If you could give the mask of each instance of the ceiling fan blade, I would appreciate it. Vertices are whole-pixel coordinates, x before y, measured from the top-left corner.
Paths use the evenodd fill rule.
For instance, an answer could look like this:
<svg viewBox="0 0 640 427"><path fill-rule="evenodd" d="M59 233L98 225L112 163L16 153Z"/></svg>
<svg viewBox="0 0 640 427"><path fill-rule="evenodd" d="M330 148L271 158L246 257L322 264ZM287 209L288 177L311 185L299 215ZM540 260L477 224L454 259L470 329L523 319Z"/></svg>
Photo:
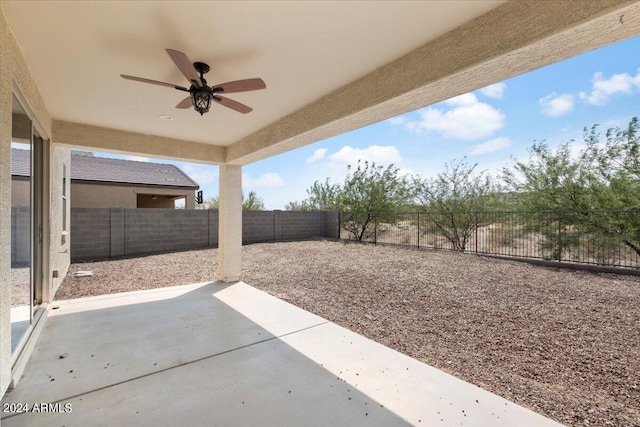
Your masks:
<svg viewBox="0 0 640 427"><path fill-rule="evenodd" d="M226 107L234 110L243 114L246 114L254 110L250 107L234 100L217 95L213 95L213 100L222 105Z"/></svg>
<svg viewBox="0 0 640 427"><path fill-rule="evenodd" d="M182 109L187 109L191 107L192 107L192 100L190 95L189 97L188 97L184 99L175 106L175 108Z"/></svg>
<svg viewBox="0 0 640 427"><path fill-rule="evenodd" d="M198 73L195 69L192 62L187 55L182 52L172 49L165 49L183 75L194 85L199 88L203 86Z"/></svg>
<svg viewBox="0 0 640 427"><path fill-rule="evenodd" d="M215 92L227 93L231 93L249 91L257 90L266 88L266 84L262 79L258 78L247 79L234 81L220 84L213 86L212 89Z"/></svg>
<svg viewBox="0 0 640 427"><path fill-rule="evenodd" d="M125 79L136 81L153 84L169 87L188 92L187 88L169 83L154 80L143 78L132 76L121 74L120 76Z"/></svg>

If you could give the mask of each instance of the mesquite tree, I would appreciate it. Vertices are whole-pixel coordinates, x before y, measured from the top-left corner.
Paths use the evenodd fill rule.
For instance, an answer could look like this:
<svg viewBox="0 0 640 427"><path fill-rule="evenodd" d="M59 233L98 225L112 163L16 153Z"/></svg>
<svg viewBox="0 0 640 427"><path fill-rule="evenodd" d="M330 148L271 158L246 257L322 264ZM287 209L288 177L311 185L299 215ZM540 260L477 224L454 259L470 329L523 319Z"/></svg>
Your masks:
<svg viewBox="0 0 640 427"><path fill-rule="evenodd" d="M307 190L308 198L300 202L292 202L287 205L287 209L296 210L336 210L341 212L341 227L346 230L358 241L367 238L372 229L374 221L395 222L397 212L404 210L411 203L414 196L414 192L411 177L400 175L399 169L392 164L385 168L372 162L364 161L358 161L355 169L349 164L349 172L342 184L332 184L328 179L323 182L317 181Z"/></svg>
<svg viewBox="0 0 640 427"><path fill-rule="evenodd" d="M424 219L426 227L434 227L452 244L454 249L464 252L468 243L478 226L484 225L490 220L487 211L495 209L499 206L498 186L486 171L476 172L477 164L470 165L464 157L461 161L453 161L445 165L445 170L438 174L436 178L416 181L417 190L416 195L421 206L421 210L427 214Z"/></svg>
<svg viewBox="0 0 640 427"><path fill-rule="evenodd" d="M555 211L560 215L546 215L542 221L529 221L534 230L545 236L543 248L550 252L553 259L561 259L563 251L569 250L580 243L580 236L590 236L613 249L621 243L632 249L640 257L640 127L638 118L633 118L626 129L612 128L605 133L605 140L601 141L597 124L583 131L586 147L577 154L572 149L571 142L565 143L554 150L544 143L534 143L530 150L530 159L526 162L514 161L513 165L504 168L503 179L517 195L518 207L531 212L531 216L542 218L544 212Z"/></svg>

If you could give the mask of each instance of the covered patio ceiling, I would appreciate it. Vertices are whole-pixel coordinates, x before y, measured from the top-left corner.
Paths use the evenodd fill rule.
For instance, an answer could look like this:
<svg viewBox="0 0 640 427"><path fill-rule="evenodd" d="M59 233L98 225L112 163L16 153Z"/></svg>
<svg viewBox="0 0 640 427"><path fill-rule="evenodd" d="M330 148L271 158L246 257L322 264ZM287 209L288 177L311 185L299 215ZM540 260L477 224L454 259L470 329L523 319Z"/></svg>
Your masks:
<svg viewBox="0 0 640 427"><path fill-rule="evenodd" d="M46 2L1 2L9 22L51 119L52 141L66 145L215 164L242 165L425 106L640 33L640 2L621 0L579 1L526 1L479 0L473 1L425 1L333 2L233 1L91 2L66 1ZM186 94L175 89L124 80L120 73L189 86L165 51L166 47L183 51L194 61L207 62L212 70L206 77L210 84L261 76L268 89L228 95L256 109L245 116L216 104L202 117L192 109L180 110L173 108ZM170 115L174 120L160 120L160 115Z"/></svg>

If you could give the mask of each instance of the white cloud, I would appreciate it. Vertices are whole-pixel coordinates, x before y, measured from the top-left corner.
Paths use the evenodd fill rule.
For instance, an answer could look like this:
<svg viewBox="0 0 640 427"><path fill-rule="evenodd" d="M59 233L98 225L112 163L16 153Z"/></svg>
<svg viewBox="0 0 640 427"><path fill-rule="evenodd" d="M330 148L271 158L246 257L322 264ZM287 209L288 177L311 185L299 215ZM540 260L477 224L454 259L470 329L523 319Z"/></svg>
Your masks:
<svg viewBox="0 0 640 427"><path fill-rule="evenodd" d="M322 148L315 151L314 154L306 159L306 163L309 164L315 163L325 158L326 152L327 154L327 150L326 148Z"/></svg>
<svg viewBox="0 0 640 427"><path fill-rule="evenodd" d="M586 143L582 142L578 142L580 143L574 143L569 146L569 150L571 159L575 161L578 161L584 152L587 148L587 147ZM604 148L604 143L600 142L602 143L595 144L597 148Z"/></svg>
<svg viewBox="0 0 640 427"><path fill-rule="evenodd" d="M297 197L302 200L307 197L306 190L315 180L323 181L327 179L334 183L341 183L349 172L347 165L357 167L358 160L372 162L377 165L385 167L392 163L400 168L402 173L410 173L410 169L403 169L404 165L402 165L403 160L398 149L392 145L385 146L373 145L361 148L358 148L347 145L334 152L329 152L325 153L323 158L312 164L306 165L305 175L301 176L297 179L287 183L288 201L293 200ZM298 195L294 197L294 195L297 188Z"/></svg>
<svg viewBox="0 0 640 427"><path fill-rule="evenodd" d="M538 100L541 107L541 113L550 117L559 117L567 114L573 110L574 102L574 98L572 94L558 94L554 92Z"/></svg>
<svg viewBox="0 0 640 427"><path fill-rule="evenodd" d="M399 163L402 159L399 152L395 146L383 146L373 145L362 149L349 146L345 146L335 153L331 154L327 159L328 161L327 166L331 168L342 167L349 165L355 165L358 160L373 162L377 164L382 164Z"/></svg>
<svg viewBox="0 0 640 427"><path fill-rule="evenodd" d="M406 116L402 115L400 116L398 116L388 119L388 122L393 125L401 125L407 122L408 120L408 118Z"/></svg>
<svg viewBox="0 0 640 427"><path fill-rule="evenodd" d="M491 98L500 99L503 97L504 92L506 88L506 83L497 83L488 86L479 90L483 95Z"/></svg>
<svg viewBox="0 0 640 427"><path fill-rule="evenodd" d="M507 148L511 146L511 140L507 137L500 137L498 138L492 139L476 146L475 145L474 149L468 154L472 156L496 152Z"/></svg>
<svg viewBox="0 0 640 427"><path fill-rule="evenodd" d="M217 181L219 174L219 168L215 166L207 165L183 164L177 165L188 175L202 187L215 183Z"/></svg>
<svg viewBox="0 0 640 427"><path fill-rule="evenodd" d="M447 105L451 107L460 107L471 106L479 102L477 98L473 93L466 93L449 99L443 102Z"/></svg>
<svg viewBox="0 0 640 427"><path fill-rule="evenodd" d="M264 189L269 188L280 187L284 185L284 181L280 175L276 173L269 172L263 174L257 178L253 178L249 173L244 173L242 177L242 187L250 189Z"/></svg>
<svg viewBox="0 0 640 427"><path fill-rule="evenodd" d="M422 175L410 168L402 167L403 168L398 168L398 175L401 176L405 176L409 177L414 176L421 178L421 176Z"/></svg>
<svg viewBox="0 0 640 427"><path fill-rule="evenodd" d="M640 68L636 75L632 76L626 73L612 75L609 79L605 78L601 72L596 72L593 77L592 82L592 89L590 94L583 92L579 93L580 98L586 102L593 105L604 105L608 103L611 96L618 94L629 94L633 93L634 89L640 90Z"/></svg>
<svg viewBox="0 0 640 427"><path fill-rule="evenodd" d="M416 121L411 121L406 124L407 128L418 133L427 132L436 132L446 139L472 140L489 137L497 131L505 126L505 115L491 105L479 101L473 93L468 93L453 98L443 103L452 108L448 110L434 107L428 107L420 111L420 119Z"/></svg>

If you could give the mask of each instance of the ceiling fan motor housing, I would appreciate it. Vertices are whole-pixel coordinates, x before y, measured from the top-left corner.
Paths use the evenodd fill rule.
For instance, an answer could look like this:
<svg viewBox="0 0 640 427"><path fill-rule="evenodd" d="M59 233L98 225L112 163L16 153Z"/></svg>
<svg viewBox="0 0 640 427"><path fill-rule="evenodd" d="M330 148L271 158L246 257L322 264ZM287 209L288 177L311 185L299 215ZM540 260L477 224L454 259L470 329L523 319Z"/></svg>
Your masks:
<svg viewBox="0 0 640 427"><path fill-rule="evenodd" d="M201 62L194 62L193 65L196 71L201 74L201 79L202 77L202 75L207 73L210 71L210 67L208 64Z"/></svg>

